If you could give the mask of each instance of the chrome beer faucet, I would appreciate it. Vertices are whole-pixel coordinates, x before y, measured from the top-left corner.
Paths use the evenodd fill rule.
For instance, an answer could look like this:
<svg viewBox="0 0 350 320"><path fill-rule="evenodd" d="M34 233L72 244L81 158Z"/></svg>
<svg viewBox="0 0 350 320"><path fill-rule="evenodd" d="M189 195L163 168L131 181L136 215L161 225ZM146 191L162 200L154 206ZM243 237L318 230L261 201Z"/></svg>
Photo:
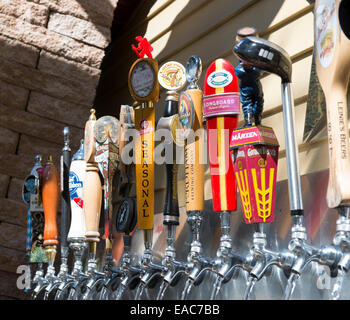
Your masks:
<svg viewBox="0 0 350 320"><path fill-rule="evenodd" d="M339 261L337 265L337 279L335 284L331 293L331 299L338 300L341 296L342 287L345 274L349 271L350 267L350 207L346 207L339 210L339 217L337 223L337 231L333 241L334 246L335 246L341 250L341 253Z"/></svg>
<svg viewBox="0 0 350 320"><path fill-rule="evenodd" d="M85 235L86 226L85 225L85 219L83 209L83 184L85 173L86 164L84 160L84 140L81 139L79 148L72 158L69 173L69 185L68 183L70 198L71 216L69 232L68 231L67 239L74 256L74 264L70 275L67 275L65 281L62 281L58 287L55 298L56 300L60 300L65 297L64 292L68 292L72 287L77 288L77 286L85 281L88 277L83 271L83 256L87 249L87 245Z"/></svg>
<svg viewBox="0 0 350 320"><path fill-rule="evenodd" d="M123 294L126 289L133 290L139 285L140 281L140 275L142 274L142 270L140 266L136 266L132 265L132 258L130 254L131 241L132 237L128 234L123 235L124 246L124 250L121 261L120 269L122 273L120 279L120 283L116 292L115 297L116 300L121 300Z"/></svg>
<svg viewBox="0 0 350 320"><path fill-rule="evenodd" d="M230 235L231 225L231 213L223 211L224 212L220 212L221 228L221 234L220 243L219 247L217 251L217 257L213 260L211 270L216 276L216 278L213 289L211 293L210 299L213 300L217 297L218 294L221 289L222 284L224 284L231 280L234 276L239 268L246 271L250 272L252 268L253 260L253 255L248 255L246 257L239 255L236 251L232 250L232 239Z"/></svg>
<svg viewBox="0 0 350 320"><path fill-rule="evenodd" d="M305 229L302 225L302 221L297 221L292 228L292 238L289 244L289 249L294 255L293 259L290 259L291 265L291 273L285 290L284 297L285 300L291 299L295 286L297 280L305 270L309 263L314 262L329 267L331 277L338 277L331 293L331 299L339 299L340 297L342 284L345 273L349 268L350 231L349 208L346 207L338 209L339 215L337 222L337 231L333 239L333 244L328 245L324 245L319 248L317 248L308 243Z"/></svg>
<svg viewBox="0 0 350 320"><path fill-rule="evenodd" d="M76 291L77 287L84 284L88 278L88 276L83 270L83 257L87 249L87 245L84 240L76 239L75 240L71 239L69 246L73 253L74 257L74 261L73 268L70 275L69 273L63 282L61 282L58 287L56 293L55 300L63 300L64 298L68 298L68 294L71 288L73 288L72 293Z"/></svg>
<svg viewBox="0 0 350 320"><path fill-rule="evenodd" d="M184 271L187 277L187 280L183 291L181 296L181 300L187 299L190 293L193 286L198 286L204 280L205 272L212 268L212 261L202 255L203 251L202 244L200 240L200 231L203 219L201 211L187 211L188 217L187 221L191 227L193 239L191 243L190 251L187 258L187 263L184 264Z"/></svg>
<svg viewBox="0 0 350 320"><path fill-rule="evenodd" d="M153 230L144 230L144 237L145 241L144 242L145 248L142 259L141 263L141 267L140 282L137 289L135 296L135 300L139 300L141 297L145 289L153 288L161 279L161 275L165 270L164 265L158 264L153 261L154 258L152 249L153 241L152 242L153 234Z"/></svg>

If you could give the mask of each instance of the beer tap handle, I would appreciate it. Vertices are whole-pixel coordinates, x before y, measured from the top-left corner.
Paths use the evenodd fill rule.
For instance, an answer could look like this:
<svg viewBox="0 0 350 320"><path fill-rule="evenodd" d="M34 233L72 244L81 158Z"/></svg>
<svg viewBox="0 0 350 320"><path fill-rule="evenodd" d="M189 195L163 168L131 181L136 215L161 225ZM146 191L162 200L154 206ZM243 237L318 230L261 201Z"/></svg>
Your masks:
<svg viewBox="0 0 350 320"><path fill-rule="evenodd" d="M35 158L35 163L30 173L26 178L22 188L22 198L27 206L27 220L26 243L26 254L29 262L30 258L32 249L32 245L35 240L33 236L33 217L32 213L36 211L42 211L42 208L38 206L38 201L40 192L39 183L39 171L42 171L41 160L41 155L37 155ZM34 221L34 225L37 225L36 221Z"/></svg>
<svg viewBox="0 0 350 320"><path fill-rule="evenodd" d="M126 155L123 155L123 149L127 142L126 138L127 130L134 128L134 112L133 108L128 105L122 105L120 113L120 121L121 125L119 149L121 161L120 160L121 170L121 174L120 189L119 195L123 197L120 202L119 208L118 208L116 216L116 231L120 233L125 233L124 238L124 247L125 252L127 251L126 247L128 247L127 240L131 238L130 234L136 226L137 219L136 206L136 200L128 197L132 184L130 173L131 165L126 165L123 160Z"/></svg>
<svg viewBox="0 0 350 320"><path fill-rule="evenodd" d="M99 237L100 235L98 231L99 225L101 204L102 200L102 187L99 175L98 164L89 162L86 165L86 169L84 181L83 185L84 203L84 209L86 224L86 234L85 234L87 242L99 242Z"/></svg>
<svg viewBox="0 0 350 320"><path fill-rule="evenodd" d="M213 210L217 212L235 211L237 207L236 200L235 176L231 159L229 155L229 151L230 139L233 131L237 126L240 108L238 80L235 74L234 67L226 60L220 58L215 60L207 69L204 87L203 110L203 115L206 119L209 161L211 177ZM220 83L215 79L222 74L229 79Z"/></svg>
<svg viewBox="0 0 350 320"><path fill-rule="evenodd" d="M350 167L349 162L350 154L348 122L347 97L347 91L350 73L350 57L348 53L350 49L350 30L348 22L349 5L348 1L344 1L337 0L328 2L317 0L315 4L315 44L316 70L320 84L325 94L326 102L329 152L329 177L327 193L327 205L332 208L350 205Z"/></svg>
<svg viewBox="0 0 350 320"><path fill-rule="evenodd" d="M175 143L177 143L175 129L178 123L178 114L179 96L178 91L184 87L186 80L185 75L186 71L183 65L175 61L170 61L164 64L163 64L158 73L158 83L164 88L168 90L165 102L163 116L158 122L157 129L163 129L170 130L172 134L172 140L166 139L164 142L166 148L170 146L173 150L173 154L172 163L166 163L166 177L167 181L166 186L166 191L164 209L164 218L163 223L166 225L179 225L179 213L177 191L177 167L175 153Z"/></svg>
<svg viewBox="0 0 350 320"><path fill-rule="evenodd" d="M166 163L166 191L164 207L164 218L163 223L166 225L179 225L179 212L177 192L177 166L175 152L173 155L173 163ZM171 100L167 100L165 103L163 119L168 119L173 115L178 113L178 101Z"/></svg>
<svg viewBox="0 0 350 320"><path fill-rule="evenodd" d="M86 162L86 170L83 184L84 206L84 210L86 225L86 240L89 242L99 242L99 237L100 235L98 231L99 225L102 196L102 187L99 175L98 165L95 161L96 146L96 142L94 134L94 127L96 122L95 109L90 109L91 115L85 126L84 145L84 158Z"/></svg>
<svg viewBox="0 0 350 320"><path fill-rule="evenodd" d="M121 122L120 135L119 149L121 160L123 156L123 153L122 155L123 149L126 144L125 138L125 134L127 130L128 126L128 112L129 106L127 105L123 105L121 106L120 115L120 124ZM121 175L122 173L124 180L126 177L126 166L122 160L121 163Z"/></svg>
<svg viewBox="0 0 350 320"><path fill-rule="evenodd" d="M123 154L123 150L127 143L128 143L125 139L128 130L135 128L135 123L134 108L128 105L121 105L120 118L121 125L120 136L120 143L119 147L121 170L122 179L124 180L124 184L122 187L123 191L123 197L127 197L130 191L132 184L130 173L132 165L125 165L123 158L127 156ZM130 157L131 156L129 152Z"/></svg>
<svg viewBox="0 0 350 320"><path fill-rule="evenodd" d="M65 127L63 132L64 134L64 146L62 151L61 168L61 238L61 254L66 257L68 253L67 250L68 246L67 239L70 215L69 184L69 171L71 160L71 150L69 146L69 128Z"/></svg>
<svg viewBox="0 0 350 320"><path fill-rule="evenodd" d="M43 171L42 180L42 199L45 218L44 235L44 246L53 246L58 245L57 218L57 214L60 196L59 175L53 163L52 156L50 155L46 164Z"/></svg>
<svg viewBox="0 0 350 320"><path fill-rule="evenodd" d="M86 165L84 158L84 140L82 139L80 143L80 147L73 157L71 162L69 176L69 189L70 195L71 217L70 227L68 235L68 241L80 240L83 241L85 240L85 235L86 229L84 212L83 207L84 203L83 194L83 183L85 175Z"/></svg>
<svg viewBox="0 0 350 320"><path fill-rule="evenodd" d="M153 49L145 38L137 37L137 41L140 41L138 48L142 54L138 54L139 58L134 62L129 71L128 83L129 91L134 100L142 104L141 108L135 109L135 128L140 132L135 144L136 172L137 210L137 222L139 230L144 230L144 241L146 249L150 249L152 244L154 217L154 164L153 160L154 146L155 112L153 103L158 101L159 97L159 86L156 77L158 70L158 64L157 60L153 59L150 53ZM142 58L146 54L149 58Z"/></svg>
<svg viewBox="0 0 350 320"><path fill-rule="evenodd" d="M185 149L185 181L186 203L186 211L204 211L204 170L203 147L204 137L202 108L203 106L203 94L196 83L200 76L202 68L201 60L197 56L192 56L188 61L186 67L186 74L187 80L190 84L187 90L180 95L179 106L179 117L180 123L185 124L187 133ZM188 126L186 122L193 125ZM189 129L193 130L192 134Z"/></svg>
<svg viewBox="0 0 350 320"><path fill-rule="evenodd" d="M164 224L173 225L179 225L179 211L177 195L177 164L175 163L173 164L166 164L166 176L167 180L166 191L166 195L164 207Z"/></svg>

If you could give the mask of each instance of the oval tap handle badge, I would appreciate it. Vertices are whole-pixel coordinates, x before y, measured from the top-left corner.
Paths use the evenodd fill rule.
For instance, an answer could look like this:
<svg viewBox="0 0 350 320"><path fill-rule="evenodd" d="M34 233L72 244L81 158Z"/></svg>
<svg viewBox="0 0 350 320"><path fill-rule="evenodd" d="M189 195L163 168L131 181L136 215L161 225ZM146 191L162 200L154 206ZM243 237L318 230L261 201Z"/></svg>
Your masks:
<svg viewBox="0 0 350 320"><path fill-rule="evenodd" d="M207 70L204 86L203 109L203 117L207 118L215 116L230 115L238 115L240 112L240 108L239 91L238 80L235 74L234 67L226 60L220 58L213 61Z"/></svg>
<svg viewBox="0 0 350 320"><path fill-rule="evenodd" d="M318 6L316 10L316 26L315 24L316 32L316 43L318 58L322 66L326 68L330 65L333 59L334 54L337 41L337 22L338 24L337 15L336 4L334 0L320 0Z"/></svg>
<svg viewBox="0 0 350 320"><path fill-rule="evenodd" d="M185 141L188 137L193 126L195 114L194 104L190 94L186 92L181 92L179 100L179 108L178 115L179 133L176 138L181 141ZM196 56L191 56L187 62L186 67L186 79L190 84L187 89L198 89L197 83L199 79L202 72L202 63L200 58Z"/></svg>
<svg viewBox="0 0 350 320"><path fill-rule="evenodd" d="M161 86L165 89L173 91L177 91L181 90L184 86L186 82L185 69L183 65L175 61L171 61L162 65L158 73L158 80Z"/></svg>
<svg viewBox="0 0 350 320"><path fill-rule="evenodd" d="M147 39L140 36L138 36L135 38L139 45L136 47L132 44L131 46L133 50L140 59L136 60L130 69L128 79L128 83L129 91L131 95L136 101L141 102L145 102L150 101L154 102L158 101L159 89L158 83L156 79L158 71L158 64L156 60L152 56L153 47L150 44ZM144 58L146 56L149 58Z"/></svg>
<svg viewBox="0 0 350 320"><path fill-rule="evenodd" d="M178 129L179 134L176 135L178 140L182 141L185 141L188 137L193 126L194 118L195 114L194 105L191 97L187 92L183 92L180 94L179 103L179 110L178 115L179 131Z"/></svg>

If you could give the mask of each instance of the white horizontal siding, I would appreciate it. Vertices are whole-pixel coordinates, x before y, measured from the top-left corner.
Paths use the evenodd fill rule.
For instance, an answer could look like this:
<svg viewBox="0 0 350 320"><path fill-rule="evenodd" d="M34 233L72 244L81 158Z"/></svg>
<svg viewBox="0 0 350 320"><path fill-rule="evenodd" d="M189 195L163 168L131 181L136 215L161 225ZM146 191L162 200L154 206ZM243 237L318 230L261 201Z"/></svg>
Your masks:
<svg viewBox="0 0 350 320"><path fill-rule="evenodd" d="M283 47L293 59L292 90L295 101L295 120L296 136L300 151L300 169L302 174L318 171L328 167L328 150L326 137L320 138L311 144L304 145L302 139L303 134L312 58L313 36L313 6L305 0L284 1L280 0L200 0L192 1L186 0L166 1L156 1L147 18L140 22L136 15L134 24L137 30L145 30L145 36L152 42L154 56L161 66L166 61L175 60L185 65L190 55L197 55L201 58L203 65L203 72L199 84L203 89L203 84L206 70L212 61L221 56L236 66L237 61L232 52L236 31L241 27L249 25L256 27L261 36ZM280 78L274 75L265 75L261 81L263 86L265 103L263 124L274 128L279 141L281 154L278 166L278 180L283 180L287 178L285 155L285 147L281 100ZM127 85L127 79L123 79L115 90L115 95L118 100L132 103ZM129 69L130 65L124 64L130 54L130 44L135 42L132 38L123 37L122 42L125 46L126 53L119 57L118 65L122 68ZM155 188L160 192L165 186L164 167L156 167L156 175ZM161 89L161 96L159 101L156 105L156 119L162 116L165 91ZM208 166L206 170L205 199L211 199L211 188ZM180 203L184 204L183 183L183 174L179 174L179 195Z"/></svg>

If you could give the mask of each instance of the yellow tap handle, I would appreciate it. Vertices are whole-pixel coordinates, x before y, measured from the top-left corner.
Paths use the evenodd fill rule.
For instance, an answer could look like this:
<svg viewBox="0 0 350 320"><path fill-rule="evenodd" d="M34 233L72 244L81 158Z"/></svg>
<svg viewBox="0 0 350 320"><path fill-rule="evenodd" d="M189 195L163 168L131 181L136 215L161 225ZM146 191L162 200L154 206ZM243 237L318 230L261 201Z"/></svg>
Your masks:
<svg viewBox="0 0 350 320"><path fill-rule="evenodd" d="M186 203L186 211L200 211L204 210L204 169L203 146L204 141L203 140L204 136L200 135L198 138L191 140L191 135L186 139L185 152L185 181ZM203 119L202 112L203 104L202 91L199 89L189 89L185 92L189 94L193 102L195 114L194 116L192 128L195 134L198 129L203 129ZM201 134L205 131L201 130Z"/></svg>
<svg viewBox="0 0 350 320"><path fill-rule="evenodd" d="M154 145L155 111L152 103L148 103L150 107L135 109L135 127L139 132L135 145L136 159L136 181L137 203L137 223L138 229L147 230L152 230L154 222L154 163L153 159Z"/></svg>

